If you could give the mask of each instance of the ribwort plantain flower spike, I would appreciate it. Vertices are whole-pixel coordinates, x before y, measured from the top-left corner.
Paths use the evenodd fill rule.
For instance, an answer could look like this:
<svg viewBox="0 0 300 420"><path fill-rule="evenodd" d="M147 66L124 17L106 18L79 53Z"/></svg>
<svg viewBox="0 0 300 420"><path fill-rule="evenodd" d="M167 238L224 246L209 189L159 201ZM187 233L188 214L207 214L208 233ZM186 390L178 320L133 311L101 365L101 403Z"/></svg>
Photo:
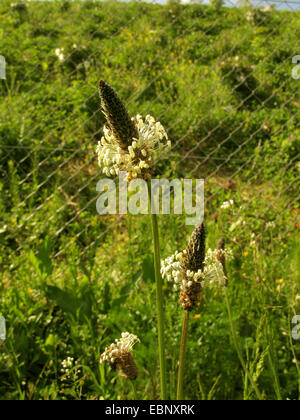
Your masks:
<svg viewBox="0 0 300 420"><path fill-rule="evenodd" d="M204 223L195 228L192 234L186 251L183 255L182 277L185 287L181 288L179 301L183 309L190 311L195 308L200 304L202 293L202 288L201 283L192 273L202 272L205 258L205 232Z"/></svg>
<svg viewBox="0 0 300 420"><path fill-rule="evenodd" d="M108 176L118 175L121 170L127 172L127 181L135 178L150 179L154 167L153 152L167 150L171 149L171 143L163 126L148 114L144 120L141 115L131 118L130 117L121 101L112 88L101 80L99 86L99 91L103 112L107 120L107 124L104 128L104 135L98 144L97 151L99 164L103 169L103 173Z"/></svg>
<svg viewBox="0 0 300 420"><path fill-rule="evenodd" d="M213 251L209 249L205 253L205 231L203 223L195 229L190 239L187 249L180 252L176 251L175 254L161 262L161 271L162 277L167 279L170 282L174 282L174 289L179 289L180 293L179 300L181 305L184 310L191 311L199 306L201 299L203 288L213 286L217 284L226 285L226 277L225 277L222 264L219 259L221 255L231 257L231 251L224 249L217 249Z"/></svg>
<svg viewBox="0 0 300 420"><path fill-rule="evenodd" d="M123 151L127 152L128 148L132 143L132 139L138 137L138 131L135 123L131 119L125 107L113 89L107 84L106 84L102 79L99 83L99 95L101 100L102 110L104 114L111 133L120 147Z"/></svg>
<svg viewBox="0 0 300 420"><path fill-rule="evenodd" d="M202 270L203 268L205 257L205 237L206 237L204 224L201 224L194 229L190 238L189 243L183 258L184 262L184 266L185 270L190 270L196 272L200 269Z"/></svg>
<svg viewBox="0 0 300 420"><path fill-rule="evenodd" d="M113 368L121 371L123 376L133 381L137 378L138 374L138 370L135 362L132 355L131 351L136 343L140 341L137 336L134 335L127 332L121 333L121 339L115 341L115 342L105 349L104 353L100 357L100 363L107 361L110 365Z"/></svg>

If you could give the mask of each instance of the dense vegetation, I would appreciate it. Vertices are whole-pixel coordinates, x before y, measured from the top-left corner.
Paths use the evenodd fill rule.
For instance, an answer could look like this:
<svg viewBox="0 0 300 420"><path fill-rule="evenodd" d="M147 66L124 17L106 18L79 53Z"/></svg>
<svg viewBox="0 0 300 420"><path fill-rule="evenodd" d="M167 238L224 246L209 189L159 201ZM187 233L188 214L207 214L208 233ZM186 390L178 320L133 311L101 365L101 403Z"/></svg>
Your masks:
<svg viewBox="0 0 300 420"><path fill-rule="evenodd" d="M157 355L151 235L148 216L99 216L95 208L97 180L101 177L95 152L104 121L99 105L97 81L101 78L113 86L126 103L131 114L151 114L165 126L174 146L168 158L160 162L157 174L170 178L205 178L207 245L213 247L222 235L235 256L228 264L229 281L228 292L235 325L248 368L265 399L300 399L300 342L292 339L292 317L300 312L299 180L300 120L299 80L292 79L292 57L299 54L300 20L299 12L262 11L249 6L235 9L216 6L182 5L173 1L166 6L142 3L56 1L43 3L2 0L0 4L0 55L5 56L7 80L0 80L0 291L0 312L7 320L7 338L0 348L0 399L133 399L133 389L109 367L99 364L99 357L104 348L124 331L134 332L141 340L134 351L140 373L136 383L139 398L150 399L158 397L159 380ZM190 324L185 394L189 399L252 399L256 396L242 369L231 338L223 289L204 292L203 301ZM167 362L170 398L174 398L182 313L178 305L178 294L167 283L165 287L167 328ZM159 217L163 258L185 247L192 228L184 224L185 215ZM66 370L62 364L69 356L74 359ZM228 208L221 203L234 200Z"/></svg>

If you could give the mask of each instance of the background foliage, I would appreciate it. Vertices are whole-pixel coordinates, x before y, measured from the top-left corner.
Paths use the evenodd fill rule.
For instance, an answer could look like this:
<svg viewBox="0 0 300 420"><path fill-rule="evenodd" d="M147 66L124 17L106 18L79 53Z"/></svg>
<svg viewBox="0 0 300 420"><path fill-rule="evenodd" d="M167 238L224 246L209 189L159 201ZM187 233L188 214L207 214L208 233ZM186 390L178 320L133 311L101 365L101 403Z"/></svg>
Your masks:
<svg viewBox="0 0 300 420"><path fill-rule="evenodd" d="M296 55L300 31L299 12L265 11L248 6L237 8L197 5L182 5L174 1L161 5L142 3L55 1L43 3L1 0L0 9L0 52L7 60L7 80L0 80L0 267L0 310L7 320L8 336L0 351L0 399L129 399L134 397L129 384L106 366L99 366L99 357L104 348L124 331L134 332L141 340L134 350L140 373L137 384L139 398L158 398L158 375L154 297L151 238L148 217L98 216L95 208L97 180L101 177L94 149L101 136L104 117L99 108L97 81L101 78L113 86L126 103L131 114L151 114L165 126L174 145L169 158L159 163L157 174L166 177L205 178L207 245L212 247L224 235L235 256L229 264L229 297L245 359L266 399L298 399L300 395L299 345L291 336L291 319L299 310L299 214L299 154L300 150L299 81L292 78L292 57ZM206 292L201 306L191 322L185 392L189 399L253 399L253 391L243 374L231 339L223 291ZM170 397L174 398L181 322L182 318L175 292L166 284L167 338L167 356ZM184 216L160 216L163 258L184 247L192 230L184 224ZM63 371L62 361L74 357L70 371ZM234 204L227 209L221 209L222 202L232 200Z"/></svg>

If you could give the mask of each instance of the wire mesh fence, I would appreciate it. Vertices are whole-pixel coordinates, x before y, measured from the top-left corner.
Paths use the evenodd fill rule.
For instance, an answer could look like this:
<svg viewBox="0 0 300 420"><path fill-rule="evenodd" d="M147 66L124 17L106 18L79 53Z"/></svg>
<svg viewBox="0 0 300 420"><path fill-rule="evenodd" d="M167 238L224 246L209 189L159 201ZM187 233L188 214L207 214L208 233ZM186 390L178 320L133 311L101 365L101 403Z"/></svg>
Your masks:
<svg viewBox="0 0 300 420"><path fill-rule="evenodd" d="M22 259L29 249L36 249L47 235L53 243L53 260L59 260L66 256L74 242L78 244L82 256L109 232L111 225L101 221L96 212L96 182L102 176L97 164L95 148L102 135L103 118L97 91L97 79L104 78L118 91L132 114L153 114L165 127L173 143L168 162L160 162L162 170L171 166L179 178L204 178L213 184L206 194L206 206L210 210L229 194L234 200L236 191L245 191L245 200L250 209L252 200L263 200L262 210L283 235L299 230L299 81L291 75L295 66L292 60L299 53L297 42L300 30L298 11L277 11L264 3L230 8L216 2L211 5L183 4L173 1L165 4L98 2L51 2L44 4L20 1L15 3L5 2L1 5L0 54L6 59L6 78L1 80L0 152L1 192L1 212L0 233L3 250L2 267L9 267L12 255ZM264 227L256 230L256 236L263 235ZM235 217L239 220L242 206Z"/></svg>

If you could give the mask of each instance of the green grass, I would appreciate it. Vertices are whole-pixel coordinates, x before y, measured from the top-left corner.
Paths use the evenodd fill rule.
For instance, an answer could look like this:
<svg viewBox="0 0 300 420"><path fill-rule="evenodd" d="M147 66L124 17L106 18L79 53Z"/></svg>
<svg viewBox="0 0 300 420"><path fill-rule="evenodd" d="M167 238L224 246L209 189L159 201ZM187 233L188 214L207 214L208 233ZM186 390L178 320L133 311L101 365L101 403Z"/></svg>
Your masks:
<svg viewBox="0 0 300 420"><path fill-rule="evenodd" d="M98 216L95 208L97 180L101 177L94 152L105 120L100 111L96 86L100 78L107 81L125 101L131 114L151 114L165 126L175 147L170 158L159 163L157 174L166 177L205 178L207 245L214 248L220 236L224 236L235 257L228 262L229 284L227 293L238 342L246 366L264 399L300 399L300 341L291 340L291 318L299 312L300 256L299 225L299 81L291 78L292 60L300 33L299 12L271 12L261 16L249 8L232 9L172 3L166 6L137 3L50 2L46 3L25 3L25 7L12 7L8 1L2 1L0 7L0 54L5 56L8 65L6 81L0 81L0 291L0 312L7 320L7 339L0 349L0 399L134 399L132 386L107 366L99 364L100 353L123 331L133 332L142 340L133 350L140 373L136 385L138 399L159 399L159 374L151 227L147 216ZM190 399L257 399L254 389L242 368L232 337L224 290L206 290L199 310L190 317L183 395ZM175 399L182 316L177 293L165 284L166 359L169 397ZM184 224L185 216L159 216L162 258L184 248L192 229ZM74 357L74 367L67 378L61 364L68 357ZM60 62L55 54L55 48L64 48L65 61ZM222 211L221 204L230 198L235 202L231 208Z"/></svg>

